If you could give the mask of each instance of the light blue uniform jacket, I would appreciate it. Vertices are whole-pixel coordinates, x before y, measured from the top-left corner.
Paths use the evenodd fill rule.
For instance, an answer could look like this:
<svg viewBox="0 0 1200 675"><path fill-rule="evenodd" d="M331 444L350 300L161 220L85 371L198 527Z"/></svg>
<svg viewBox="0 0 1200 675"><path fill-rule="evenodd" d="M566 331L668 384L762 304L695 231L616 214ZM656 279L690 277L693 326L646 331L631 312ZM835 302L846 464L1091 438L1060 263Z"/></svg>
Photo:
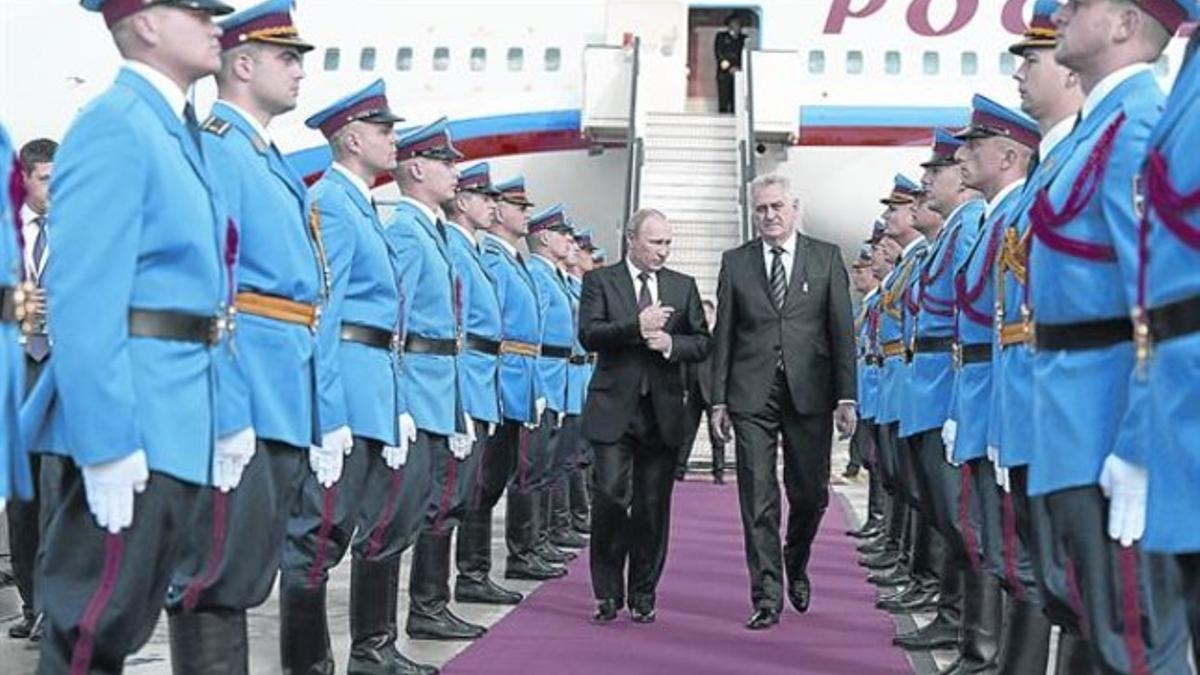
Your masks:
<svg viewBox="0 0 1200 675"><path fill-rule="evenodd" d="M587 388L593 366L587 363L568 365L567 402L567 415L581 415L586 396ZM579 305L582 288L582 281L575 276L566 275L567 287L571 303L573 322L572 327L573 343L572 354L576 357L585 357L587 352L578 338L578 327Z"/></svg>
<svg viewBox="0 0 1200 675"><path fill-rule="evenodd" d="M465 333L498 342L502 339L501 310L494 283L484 265L478 244L457 227L447 226L449 253L457 276L461 281ZM465 411L475 420L498 424L501 420L499 388L499 356L467 349L459 355L459 379Z"/></svg>
<svg viewBox="0 0 1200 675"><path fill-rule="evenodd" d="M19 496L26 498L32 497L32 487L26 452L19 433L19 410L24 392L24 376L25 366L23 350L19 342L20 330L16 323L0 323L0 430L0 498ZM17 205L10 203L10 179L15 178L14 149L4 127L0 125L0 285L14 288L20 283L22 264L21 248L18 242L15 221Z"/></svg>
<svg viewBox="0 0 1200 675"><path fill-rule="evenodd" d="M890 275L883 280L879 337L881 348L884 343L903 341L904 290L911 276L919 273L920 263L928 248L927 242L922 241L908 251ZM885 359L882 369L880 383L880 397L876 420L877 424L887 424L900 421L901 403L905 395L909 370L902 354Z"/></svg>
<svg viewBox="0 0 1200 675"><path fill-rule="evenodd" d="M544 349L548 347L570 350L574 348L577 334L570 296L561 273L550 261L538 255L533 255L528 265L537 293L541 320L541 343ZM548 357L544 354L538 358L538 370L542 394L546 399L548 409L561 413L567 413L567 379L568 359Z"/></svg>
<svg viewBox="0 0 1200 675"><path fill-rule="evenodd" d="M512 255L502 242L492 234L483 237L483 262L494 280L502 314L502 339L538 345L542 337L537 293L526 265ZM536 358L515 354L504 354L500 360L500 389L502 414L505 419L528 423L535 422L535 400L540 394L540 389Z"/></svg>

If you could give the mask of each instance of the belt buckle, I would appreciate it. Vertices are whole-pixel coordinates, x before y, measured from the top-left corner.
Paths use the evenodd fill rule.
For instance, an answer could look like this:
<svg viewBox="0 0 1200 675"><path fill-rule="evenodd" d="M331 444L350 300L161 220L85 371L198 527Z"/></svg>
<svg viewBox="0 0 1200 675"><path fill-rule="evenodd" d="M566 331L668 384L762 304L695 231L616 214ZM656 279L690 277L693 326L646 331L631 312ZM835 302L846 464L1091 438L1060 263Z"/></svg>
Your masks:
<svg viewBox="0 0 1200 675"><path fill-rule="evenodd" d="M215 315L210 322L208 341L209 346L214 346L220 343L224 339L230 337L234 334L236 327L236 317L237 311L236 307L231 305Z"/></svg>
<svg viewBox="0 0 1200 675"><path fill-rule="evenodd" d="M403 349L403 342L401 334L397 331L392 331L389 343L389 349L393 354L400 355Z"/></svg>
<svg viewBox="0 0 1200 675"><path fill-rule="evenodd" d="M1022 322L1024 325L1026 344L1031 353L1037 351L1036 328L1036 322L1034 321L1031 308L1024 304L1021 307Z"/></svg>
<svg viewBox="0 0 1200 675"><path fill-rule="evenodd" d="M1135 373L1140 381L1145 381L1148 375L1149 364L1153 356L1154 346L1150 328L1148 314L1145 308L1137 305L1131 312L1131 318L1133 325L1133 335L1135 347L1136 366Z"/></svg>
<svg viewBox="0 0 1200 675"><path fill-rule="evenodd" d="M955 341L952 346L952 358L955 369L961 369L963 365L963 350L961 342Z"/></svg>
<svg viewBox="0 0 1200 675"><path fill-rule="evenodd" d="M320 324L322 312L322 305L313 305L313 316L309 323L309 328L311 332L315 334L318 330Z"/></svg>

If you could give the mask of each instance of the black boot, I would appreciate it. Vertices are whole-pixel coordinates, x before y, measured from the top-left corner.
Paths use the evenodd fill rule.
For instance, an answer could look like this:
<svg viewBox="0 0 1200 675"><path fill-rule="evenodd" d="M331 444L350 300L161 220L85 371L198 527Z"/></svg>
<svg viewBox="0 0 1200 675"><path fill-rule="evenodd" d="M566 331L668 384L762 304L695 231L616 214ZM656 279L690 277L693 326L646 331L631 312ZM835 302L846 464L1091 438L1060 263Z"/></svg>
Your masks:
<svg viewBox="0 0 1200 675"><path fill-rule="evenodd" d="M306 578L286 574L281 576L279 592L281 661L285 675L334 675L335 666L331 651L326 609L326 585L321 584L314 588L308 587Z"/></svg>
<svg viewBox="0 0 1200 675"><path fill-rule="evenodd" d="M449 610L449 556L451 541L449 532L434 534L429 531L420 535L414 548L409 587L410 603L406 627L407 634L414 639L441 640L469 640L478 638L486 632L485 627L464 621Z"/></svg>
<svg viewBox="0 0 1200 675"><path fill-rule="evenodd" d="M998 665L997 675L1024 675L1028 673L1045 673L1048 661L1051 632L1051 624L1042 611L1040 605L1010 598L1005 613L1003 636L997 659Z"/></svg>
<svg viewBox="0 0 1200 675"><path fill-rule="evenodd" d="M934 620L919 630L896 636L893 640L893 644L909 650L921 651L946 648L958 645L962 621L962 571L951 569L943 572L937 606L937 613Z"/></svg>
<svg viewBox="0 0 1200 675"><path fill-rule="evenodd" d="M578 467L572 471L569 477L568 489L572 528L577 534L585 535L590 533L590 496L587 483L588 467Z"/></svg>
<svg viewBox="0 0 1200 675"><path fill-rule="evenodd" d="M398 599L399 558L389 561L367 561L354 556L351 571L350 612L351 649L347 671L348 675L433 675L438 672L436 668L414 663L401 655L394 645L397 637L396 618Z"/></svg>
<svg viewBox="0 0 1200 675"><path fill-rule="evenodd" d="M569 476L564 476L550 491L549 539L551 544L562 549L581 549L587 546L587 539L575 531L571 525L571 513L569 495Z"/></svg>
<svg viewBox="0 0 1200 675"><path fill-rule="evenodd" d="M535 546L536 553L549 563L556 565L565 564L576 557L575 553L562 550L551 542L551 537L553 510L553 499L552 488L548 487L536 493L535 504L535 518L537 538Z"/></svg>
<svg viewBox="0 0 1200 675"><path fill-rule="evenodd" d="M954 675L971 675L994 672L996 667L1003 599L999 580L988 572L969 570L964 575L963 591L964 597L962 638L960 642L961 659L955 669L948 671Z"/></svg>
<svg viewBox="0 0 1200 675"><path fill-rule="evenodd" d="M176 675L245 675L249 672L245 613L241 610L208 610L189 612L174 612L169 615L169 625L172 672Z"/></svg>
<svg viewBox="0 0 1200 675"><path fill-rule="evenodd" d="M550 565L538 553L536 549L538 536L535 505L538 497L535 493L520 494L517 490L508 491L508 503L506 515L506 536L508 547L508 554L505 573L505 578L542 581L564 576L566 572L563 568Z"/></svg>
<svg viewBox="0 0 1200 675"><path fill-rule="evenodd" d="M1092 675L1099 672L1095 667L1091 656L1089 643L1082 637L1064 630L1060 632L1056 658L1055 675Z"/></svg>
<svg viewBox="0 0 1200 675"><path fill-rule="evenodd" d="M500 587L490 579L492 522L490 511L468 511L458 529L456 548L456 557L458 572L455 589L455 600L464 603L511 605L518 604L523 598L522 594Z"/></svg>

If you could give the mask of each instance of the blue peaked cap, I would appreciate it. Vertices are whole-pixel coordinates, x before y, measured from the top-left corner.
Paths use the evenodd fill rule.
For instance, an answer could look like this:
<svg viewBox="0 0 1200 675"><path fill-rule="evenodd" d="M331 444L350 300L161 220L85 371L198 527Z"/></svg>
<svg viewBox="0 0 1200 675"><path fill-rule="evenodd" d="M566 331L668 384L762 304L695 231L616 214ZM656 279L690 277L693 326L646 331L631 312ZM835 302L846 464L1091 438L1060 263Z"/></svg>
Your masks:
<svg viewBox="0 0 1200 675"><path fill-rule="evenodd" d="M308 127L321 130L327 138L351 122L358 121L377 123L394 123L404 120L390 111L386 95L386 88L383 80L379 79L362 89L342 98L311 116L304 122Z"/></svg>

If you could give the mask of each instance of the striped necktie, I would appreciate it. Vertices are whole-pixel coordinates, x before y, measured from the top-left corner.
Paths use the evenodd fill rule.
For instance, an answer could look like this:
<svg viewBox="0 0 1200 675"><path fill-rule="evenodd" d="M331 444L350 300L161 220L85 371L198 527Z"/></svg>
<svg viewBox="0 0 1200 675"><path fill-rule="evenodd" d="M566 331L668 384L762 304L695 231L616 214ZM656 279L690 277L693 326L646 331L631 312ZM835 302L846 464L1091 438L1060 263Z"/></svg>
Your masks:
<svg viewBox="0 0 1200 675"><path fill-rule="evenodd" d="M785 251L782 247L776 246L771 248L771 253L773 257L771 268L769 284L772 298L775 304L776 308L782 310L786 296L787 288L787 280L782 258Z"/></svg>

